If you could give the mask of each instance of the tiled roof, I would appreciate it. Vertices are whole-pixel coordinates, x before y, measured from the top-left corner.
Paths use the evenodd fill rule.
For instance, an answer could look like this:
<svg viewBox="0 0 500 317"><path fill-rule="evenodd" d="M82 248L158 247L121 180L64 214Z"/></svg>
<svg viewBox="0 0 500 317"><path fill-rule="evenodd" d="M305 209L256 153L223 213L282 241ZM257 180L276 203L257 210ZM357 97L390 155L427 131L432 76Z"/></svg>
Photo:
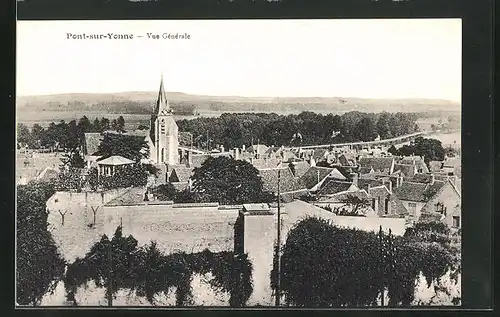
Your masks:
<svg viewBox="0 0 500 317"><path fill-rule="evenodd" d="M415 165L417 168L417 170L421 170L422 173L428 173L429 171L426 164L423 158L419 156L405 156L407 157L403 157L396 163L400 164L411 165Z"/></svg>
<svg viewBox="0 0 500 317"><path fill-rule="evenodd" d="M332 180L322 187L318 193L318 196L331 195L346 191L353 185L351 182L339 181Z"/></svg>
<svg viewBox="0 0 500 317"><path fill-rule="evenodd" d="M313 155L312 155L315 161L317 162L322 161L325 157L328 151L325 149L315 149Z"/></svg>
<svg viewBox="0 0 500 317"><path fill-rule="evenodd" d="M315 167L310 167L300 178L300 180L308 190L312 188L331 173L335 169L331 168L321 167L313 166Z"/></svg>
<svg viewBox="0 0 500 317"><path fill-rule="evenodd" d="M429 168L431 172L436 172L440 170L441 170L442 166L443 166L443 162L439 161L430 161L429 164Z"/></svg>
<svg viewBox="0 0 500 317"><path fill-rule="evenodd" d="M299 161L301 162L296 162L292 163L294 167L295 175L295 177L300 177L304 175L309 169L310 168L310 164L308 162L304 161Z"/></svg>
<svg viewBox="0 0 500 317"><path fill-rule="evenodd" d="M370 167L361 167L359 170L361 174L369 174L375 171L373 169L370 165Z"/></svg>
<svg viewBox="0 0 500 317"><path fill-rule="evenodd" d="M99 161L96 163L99 165L111 165L115 166L132 164L135 163L134 161L121 156L115 155Z"/></svg>
<svg viewBox="0 0 500 317"><path fill-rule="evenodd" d="M277 193L278 187L278 172L281 171L280 180L280 193L284 193L288 192L301 190L306 189L304 185L300 182L298 178L294 178L293 174L287 166L283 168L265 169L260 169L259 173L263 181L264 189L270 192Z"/></svg>
<svg viewBox="0 0 500 317"><path fill-rule="evenodd" d="M386 186L376 186L378 187L370 188L368 192L370 196L375 197L384 197L390 194L390 193Z"/></svg>
<svg viewBox="0 0 500 317"><path fill-rule="evenodd" d="M441 188L445 183L441 181L436 181L431 185L427 184L410 182L404 181L400 187L394 189L394 192L399 199L402 200L412 201L419 202L426 202L436 194Z"/></svg>
<svg viewBox="0 0 500 317"><path fill-rule="evenodd" d="M254 167L258 169L267 168L276 168L281 162L282 161L276 158L262 158L260 159L253 159L251 163Z"/></svg>
<svg viewBox="0 0 500 317"><path fill-rule="evenodd" d="M97 152L102 139L102 135L99 133L85 133L84 136L85 140L84 153L86 155L92 155Z"/></svg>
<svg viewBox="0 0 500 317"><path fill-rule="evenodd" d="M190 167L180 166L175 166L172 171L172 173L170 177L172 179L174 179L173 175L175 175L177 180L174 181L181 182L187 182L190 178L194 169L195 168Z"/></svg>
<svg viewBox="0 0 500 317"><path fill-rule="evenodd" d="M354 197L361 199L369 199L372 197L364 190L355 190L357 191L353 191L345 192L347 191L340 192L336 194L331 195L328 197L320 198L319 201L333 201L339 201L339 202L343 201L349 197L349 196Z"/></svg>
<svg viewBox="0 0 500 317"><path fill-rule="evenodd" d="M253 145L247 148L246 151L246 152L251 153L258 153L262 155L264 155L268 149L269 148L265 145L261 144L256 144L258 145Z"/></svg>
<svg viewBox="0 0 500 317"><path fill-rule="evenodd" d="M368 190L368 187L374 187L383 186L384 184L383 180L372 178L359 178L357 187L360 189Z"/></svg>
<svg viewBox="0 0 500 317"><path fill-rule="evenodd" d="M359 160L359 165L362 167L371 167L376 171L390 171L391 168L394 161L394 158L390 157L364 157Z"/></svg>
<svg viewBox="0 0 500 317"><path fill-rule="evenodd" d="M394 169L394 171L400 171L404 174L402 175L408 177L412 177L416 174L415 172L416 166L411 164L395 164Z"/></svg>

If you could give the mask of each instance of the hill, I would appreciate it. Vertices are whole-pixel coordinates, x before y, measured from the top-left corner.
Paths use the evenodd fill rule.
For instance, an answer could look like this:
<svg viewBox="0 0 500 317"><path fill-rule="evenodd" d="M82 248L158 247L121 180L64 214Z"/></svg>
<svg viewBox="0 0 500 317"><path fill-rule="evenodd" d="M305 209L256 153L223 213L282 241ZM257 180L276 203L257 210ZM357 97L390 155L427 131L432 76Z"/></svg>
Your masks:
<svg viewBox="0 0 500 317"><path fill-rule="evenodd" d="M177 92L169 92L168 97L175 112L189 114L195 111L199 113L220 112L259 112L298 113L306 110L322 113L342 113L354 110L365 112L380 112L384 111L393 112L460 112L461 107L459 103L445 100L417 99L371 99L334 97L330 98L288 97L284 98L276 97L252 97L195 95ZM147 114L151 113L157 92L127 92L98 94L88 93L81 93L29 96L21 96L17 98L17 112L30 111L81 111L132 114Z"/></svg>

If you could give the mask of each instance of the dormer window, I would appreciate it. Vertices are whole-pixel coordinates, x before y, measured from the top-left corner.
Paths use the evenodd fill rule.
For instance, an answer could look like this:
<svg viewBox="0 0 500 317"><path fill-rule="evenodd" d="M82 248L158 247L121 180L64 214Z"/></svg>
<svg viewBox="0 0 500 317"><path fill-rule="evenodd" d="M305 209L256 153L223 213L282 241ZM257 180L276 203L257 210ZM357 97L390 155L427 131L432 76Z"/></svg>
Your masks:
<svg viewBox="0 0 500 317"><path fill-rule="evenodd" d="M435 206L436 206L436 210L435 211L441 214L447 215L446 214L446 206L445 208L444 204L438 202Z"/></svg>

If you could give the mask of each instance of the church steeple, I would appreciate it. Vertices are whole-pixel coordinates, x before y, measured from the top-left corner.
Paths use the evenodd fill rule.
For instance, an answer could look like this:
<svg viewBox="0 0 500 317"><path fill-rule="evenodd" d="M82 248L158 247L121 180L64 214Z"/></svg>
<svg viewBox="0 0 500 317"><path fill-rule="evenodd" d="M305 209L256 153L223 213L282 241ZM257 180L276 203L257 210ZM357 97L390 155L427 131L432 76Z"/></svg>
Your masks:
<svg viewBox="0 0 500 317"><path fill-rule="evenodd" d="M161 76L160 86L156 103L154 114L158 116L162 115L166 115L171 113L170 105L169 104L164 87L163 78L163 73Z"/></svg>

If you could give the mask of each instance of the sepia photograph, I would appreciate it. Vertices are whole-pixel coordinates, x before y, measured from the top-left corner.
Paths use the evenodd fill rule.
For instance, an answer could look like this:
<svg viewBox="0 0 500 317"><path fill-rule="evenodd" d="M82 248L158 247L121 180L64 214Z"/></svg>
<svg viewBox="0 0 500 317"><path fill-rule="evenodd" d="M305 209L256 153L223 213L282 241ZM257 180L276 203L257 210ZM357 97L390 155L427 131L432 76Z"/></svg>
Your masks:
<svg viewBox="0 0 500 317"><path fill-rule="evenodd" d="M18 21L16 63L16 154L15 307L136 307L368 308L457 307L462 306L462 173L462 19L347 19L283 20L214 20Z"/></svg>

